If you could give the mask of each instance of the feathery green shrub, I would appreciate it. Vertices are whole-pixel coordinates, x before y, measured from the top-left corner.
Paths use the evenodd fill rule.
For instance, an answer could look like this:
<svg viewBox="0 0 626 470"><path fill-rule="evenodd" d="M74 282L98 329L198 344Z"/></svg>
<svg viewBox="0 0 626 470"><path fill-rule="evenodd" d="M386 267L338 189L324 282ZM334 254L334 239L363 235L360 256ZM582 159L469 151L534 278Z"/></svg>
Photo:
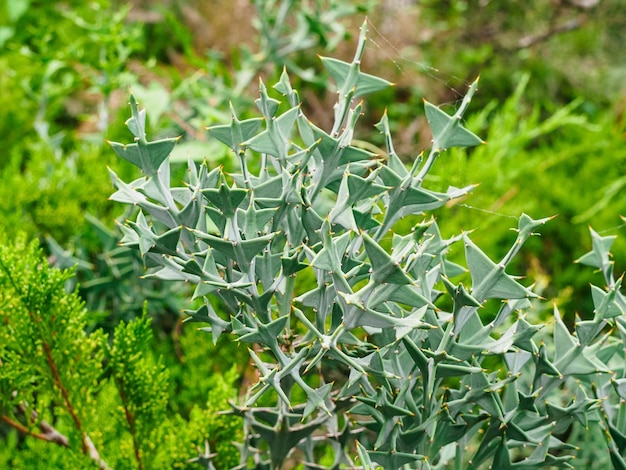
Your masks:
<svg viewBox="0 0 626 470"><path fill-rule="evenodd" d="M4 442L0 454L0 468L187 468L207 442L221 450L215 462L218 468L229 468L238 454L230 442L241 436L241 426L231 418L227 420L215 413L237 394L238 371L213 374L203 398L187 405L184 415L171 411L170 402L177 399L170 393L169 374L176 373L179 367L171 360L166 369L162 360L151 353L153 340L149 320L145 315L127 323L120 322L110 336L99 330L88 333L89 315L77 293L67 293L64 287L73 274L71 270L61 271L49 266L36 242L27 243L22 235L12 243L0 247L0 434Z"/></svg>

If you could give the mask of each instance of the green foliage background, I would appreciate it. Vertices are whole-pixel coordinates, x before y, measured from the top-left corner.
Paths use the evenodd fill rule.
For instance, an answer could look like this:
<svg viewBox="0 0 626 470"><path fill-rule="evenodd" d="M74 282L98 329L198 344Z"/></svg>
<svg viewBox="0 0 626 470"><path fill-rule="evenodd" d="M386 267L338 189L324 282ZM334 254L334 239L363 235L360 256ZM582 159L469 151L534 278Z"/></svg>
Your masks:
<svg viewBox="0 0 626 470"><path fill-rule="evenodd" d="M145 447L154 468L184 467L206 440L219 456L215 464L228 469L236 463L236 450L230 443L241 431L234 418L213 414L235 397L247 370L247 352L225 341L213 346L205 334L180 325L179 310L186 307L189 291L183 284L167 288L158 282L138 279L144 268L136 254L116 246L115 218L122 218L121 208L106 200L112 191L105 166L112 166L124 180L137 176L133 168L120 162L104 140L125 141L126 102L130 86L147 109L153 136L182 136L177 158L207 158L212 166L232 165L224 148L209 140L203 127L229 120L228 101L235 105L242 119L252 110L257 75L276 80L285 64L321 123L332 115L327 82L314 55L331 49L340 56L351 52L357 27L366 11L374 28L363 68L397 82L397 87L368 99L368 115L380 116L387 107L402 157L409 163L429 140L420 99L448 103L448 111L459 105L460 91L480 73L481 83L465 125L489 143L470 152L453 150L431 178L433 184L462 186L481 183L467 202L441 211L438 224L447 235L477 228L474 240L495 258L501 256L513 237L507 230L522 211L538 218L558 214L527 247L516 269L540 283L544 297L552 297L572 315L591 306L587 285L593 278L573 269L572 261L589 248L587 224L606 234L621 234L625 180L626 72L622 61L626 8L620 0L602 0L592 9L576 8L572 3L535 0L522 4L465 0L409 2L399 11L393 2L336 1L300 3L281 24L277 7L290 2L246 2L233 25L232 2L175 2L127 4L111 0L48 2L8 0L0 4L0 71L0 141L4 150L0 162L0 225L7 264L30 258L19 277L36 285L42 272L32 271L44 256L25 240L39 240L51 262L66 268L75 266L75 275L65 274L58 281L77 288L87 308L85 312L76 296L68 299L77 330L85 330L96 351L93 362L102 362L107 342L114 345L142 323L145 300L151 328L135 346L145 362L144 377L137 376L139 399L147 398L141 383L152 383L161 394L157 400L161 415L148 418L163 423L154 430L165 445L158 449ZM102 455L112 468L123 468L133 449L123 417L112 421L108 410L119 408L111 377L103 372L91 380L87 418L97 448L121 450ZM86 465L84 455L21 435L0 423L0 468L76 468ZM50 410L43 419L58 420L58 430L71 430L71 424L51 396L44 394L30 401ZM377 132L364 124L357 139L383 145ZM619 273L626 244L621 236L614 246ZM590 459L602 458L589 448ZM572 29L558 32L568 21ZM11 289L3 283L3 297ZM3 401L11 393L3 388ZM8 302L1 313L9 315Z"/></svg>

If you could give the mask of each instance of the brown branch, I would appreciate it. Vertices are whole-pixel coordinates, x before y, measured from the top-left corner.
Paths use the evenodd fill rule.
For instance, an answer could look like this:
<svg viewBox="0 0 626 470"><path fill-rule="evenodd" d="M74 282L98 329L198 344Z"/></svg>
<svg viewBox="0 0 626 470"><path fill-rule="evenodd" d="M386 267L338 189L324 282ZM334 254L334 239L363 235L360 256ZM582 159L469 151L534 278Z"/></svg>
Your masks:
<svg viewBox="0 0 626 470"><path fill-rule="evenodd" d="M83 432L80 420L70 401L69 394L62 382L57 366L52 356L52 352L48 343L43 339L43 335L39 334L42 338L42 343L48 364L53 375L55 383L61 391L67 410L81 435L82 452L96 461L102 470L112 470L108 466L105 461L101 459L93 443L87 434ZM34 433L20 423L2 414L2 420L19 431L36 438L55 443L65 447L69 447L69 439L60 433L51 425L42 419L40 426L44 433ZM19 296L20 300L28 310L31 319L36 326L39 322L28 304L25 300L19 285L12 276L11 272L5 264L0 261L0 267L5 273ZM30 416L38 417L37 413L33 409ZM20 405L20 409L25 413L25 407Z"/></svg>
<svg viewBox="0 0 626 470"><path fill-rule="evenodd" d="M50 424L46 420L41 420L39 425L44 435L50 436L50 441L60 443L64 446L69 447L69 439L58 431ZM33 422L37 422L39 419L38 412L31 408L30 413L30 420ZM27 414L27 409L28 403L22 403L17 406L19 410L25 417ZM13 397L17 396L17 391L13 391Z"/></svg>
<svg viewBox="0 0 626 470"><path fill-rule="evenodd" d="M43 420L40 425L43 432L41 433L34 432L27 428L27 427L5 415L2 415L2 421L3 421L18 431L24 434L47 442L51 442L64 447L70 447L68 438L59 432L52 426Z"/></svg>
<svg viewBox="0 0 626 470"><path fill-rule="evenodd" d="M83 454L87 455L97 462L102 470L109 470L108 465L100 457L98 452L90 438L83 430L81 422L70 400L69 393L63 384L57 367L52 356L52 352L47 342L43 341L43 346L49 366L53 375L56 386L60 389L66 407L77 429L81 435L81 444Z"/></svg>
<svg viewBox="0 0 626 470"><path fill-rule="evenodd" d="M558 34L574 30L580 28L584 22L584 19L572 19L563 24L550 29L548 31L535 35L531 35L523 37L518 41L518 48L521 49L527 48L533 45L547 40L551 37Z"/></svg>
<svg viewBox="0 0 626 470"><path fill-rule="evenodd" d="M60 389L66 407L78 431L83 435L82 425L78 416L70 400L68 391L64 386L62 382L57 368L52 355L51 350L46 341L42 342L46 357L55 381L56 386ZM84 454L88 454L88 450L84 438L82 441L82 451Z"/></svg>
<svg viewBox="0 0 626 470"><path fill-rule="evenodd" d="M180 343L180 337L182 334L184 320L181 315L181 318L177 322L175 327L172 333L172 337L176 355L179 361L182 363L185 361L185 356Z"/></svg>
<svg viewBox="0 0 626 470"><path fill-rule="evenodd" d="M135 420L133 415L128 407L125 394L123 390L123 379L116 379L117 386L119 395L123 405L126 420L129 426L129 430L133 441L134 453L138 464L139 470L143 470L143 464L140 451L139 444L137 440L135 424Z"/></svg>

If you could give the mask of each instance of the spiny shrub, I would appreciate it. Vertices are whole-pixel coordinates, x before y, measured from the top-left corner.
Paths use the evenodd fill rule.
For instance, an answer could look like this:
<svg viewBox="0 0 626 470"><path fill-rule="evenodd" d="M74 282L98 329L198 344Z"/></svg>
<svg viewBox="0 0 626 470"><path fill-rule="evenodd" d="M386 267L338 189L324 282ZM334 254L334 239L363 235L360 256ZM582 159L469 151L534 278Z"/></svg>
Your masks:
<svg viewBox="0 0 626 470"><path fill-rule="evenodd" d="M621 280L614 280L609 253L612 238L593 235L593 250L579 261L603 271L608 288L591 288L595 309L591 320L578 322L570 333L555 307L553 324L532 322L537 296L506 269L523 245L548 218L519 217L516 240L501 261L493 261L464 233L445 239L429 212L469 193L473 186L436 192L425 187L426 175L447 148L480 145L483 141L463 126L462 118L478 85L474 83L452 117L427 101L424 108L433 134L432 147L407 169L395 153L386 115L377 126L387 145L380 156L354 143L353 133L364 106L358 98L391 85L386 80L363 73L359 68L366 40L365 24L352 62L321 58L338 87L332 130L322 130L304 116L299 98L285 72L273 88L285 97L286 104L273 99L262 82L257 105L262 117L239 120L234 111L231 123L209 128L209 134L232 149L241 170L231 173L190 162L187 181L180 187L171 187L168 157L177 139L147 141L144 112L131 95L129 127L135 141L127 145L111 143L117 155L141 168L145 176L127 184L111 171L116 190L111 199L139 208L123 227L123 245L138 247L152 276L194 284L193 298L202 304L187 312L189 322L205 322L214 342L224 333L247 345L259 377L230 411L244 418L245 434L239 468L289 468L297 461L309 467L418 468L513 468L568 467L577 449L564 440L570 429L595 423L604 431L612 462L619 468L626 468L626 421L620 405L626 396L625 344L626 340L626 300L619 291ZM467 268L449 262L445 256L455 242L463 245ZM398 232L412 219L412 230Z"/></svg>

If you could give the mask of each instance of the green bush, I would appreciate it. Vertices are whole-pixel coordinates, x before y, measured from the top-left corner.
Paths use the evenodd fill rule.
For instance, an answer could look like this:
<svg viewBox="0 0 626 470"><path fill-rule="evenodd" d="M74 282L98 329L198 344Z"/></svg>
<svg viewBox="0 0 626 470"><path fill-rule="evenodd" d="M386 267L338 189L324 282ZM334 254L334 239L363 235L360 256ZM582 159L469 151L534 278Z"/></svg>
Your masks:
<svg viewBox="0 0 626 470"><path fill-rule="evenodd" d="M177 399L175 394L170 395L170 375L178 373L179 365L171 361L166 369L162 360L155 358L150 320L143 316L127 323L121 322L109 337L101 330L86 333L89 316L77 294L64 291L72 272L50 268L35 242L27 244L22 236L14 243L0 247L0 413L2 421L0 432L4 442L0 455L0 466L4 468L186 468L208 441L221 451L216 461L217 468L229 468L237 451L228 444L242 434L236 420L218 417L214 414L236 395L237 371L213 374L202 395L184 403L187 408L184 416L172 410ZM187 368L186 379L193 380L194 374Z"/></svg>
<svg viewBox="0 0 626 470"><path fill-rule="evenodd" d="M542 308L536 292L505 271L527 240L551 218L535 220L524 214L518 218L515 240L499 261L493 261L464 233L444 240L436 222L426 214L466 196L475 186L449 187L441 192L424 187L433 166L448 148L479 146L483 141L464 127L462 118L478 85L476 81L453 116L426 101L425 110L433 135L432 147L407 169L395 153L386 115L377 126L385 141L386 154L381 157L355 145L354 131L362 110L361 96L386 88L390 83L360 70L365 43L365 23L353 62L321 58L337 86L333 128L326 132L305 117L299 97L285 71L273 88L286 98L286 107L271 96L262 81L257 105L263 117L240 120L234 113L230 124L210 127L209 134L229 147L239 161L239 171L229 172L190 162L186 185L171 187L168 158L177 139L146 140L146 114L131 95L131 117L127 122L135 143L111 143L117 155L142 169L145 176L128 183L111 172L116 190L111 199L140 209L125 223L122 245L136 247L157 279L187 281L196 287L192 297L204 303L188 311L189 321L207 323L214 343L227 333L248 346L259 377L231 412L244 418L245 437L241 447L240 468L285 468L295 462L315 469L332 454L332 467L361 465L366 468L483 468L568 467L579 450L566 439L591 423L604 432L611 462L620 469L626 464L625 425L618 410L623 399L626 298L620 293L609 251L615 237L603 237L592 231L593 249L578 261L602 271L607 288L592 287L593 310L569 330L555 305L553 321L542 322L535 313ZM528 135L539 134L552 125L585 123L566 110ZM462 241L466 269L446 259L450 247ZM464 274L470 288L453 278Z"/></svg>
<svg viewBox="0 0 626 470"><path fill-rule="evenodd" d="M621 464L622 417L614 412L621 397L621 356L608 327L621 329L619 282L602 266L610 296L586 295L581 286L602 275L571 265L589 221L604 234L615 229L622 181L623 131L605 104L619 92L619 71L602 62L616 50L620 6L613 0L592 11L579 31L551 39L545 48L524 48L502 55L504 42L545 30L539 0L520 15L505 14L512 6L455 1L445 9L435 2L423 2L421 22L437 33L419 44L424 56L409 64L411 50L395 64L405 84L379 93L356 128L359 109L348 111L350 89L345 88L337 117L307 103L309 97L326 93L328 72L321 72L309 50L334 47L347 36L338 19L372 7L372 2L254 2L257 48L233 47L233 55L193 50L193 37L173 13L160 11L165 21L141 26L110 1L43 3L13 0L0 7L0 65L9 72L0 76L0 131L9 157L0 162L2 181L0 231L19 241L4 248L32 261L14 276L39 276L38 266L16 233L47 240L52 262L76 269L55 284L78 288L91 314L74 307L65 317L79 340L70 347L86 348L98 338L85 378L101 369L96 386L77 383L97 405L76 404L100 412L85 418L92 441L110 467L181 468L199 463L230 469L238 460L232 440L244 441L242 465L288 458L289 464L306 461L314 468L362 458L377 461L416 451L405 443L416 426L434 440L418 449L433 465L445 466L453 445L437 448L446 432L461 432L461 421L476 419L472 432L486 432L490 439L461 438L467 448L453 457L457 465L466 465L471 455L502 464L505 444L513 461L527 457L512 434L539 416L558 417L551 445L580 442L586 428L571 419L580 417L594 434L593 444L570 453L565 444L551 455L576 454L575 466ZM433 245L429 238L478 227L471 238L497 259L505 257L515 236L507 229L520 212L560 217L542 228L543 242L533 238L506 269L531 275L533 292L555 299L570 331L576 331L583 355L610 362L614 394L604 374L590 389L588 377L551 382L532 368L551 371L561 350L555 349L550 310L537 303L513 312L532 325L548 324L532 338L539 355L524 365L517 380L507 376L507 357L480 350L474 356L437 357L437 332L456 316L459 302L441 272L451 278L467 255L454 236L425 276L404 258L399 266L432 305L404 305L405 297L376 304L368 295L367 266L375 267L372 244L360 245L384 223L395 172L403 174L389 137L397 127L383 119L379 138L364 131L389 104L391 117L415 120L424 81L405 88L412 68L427 71L446 82L445 102L453 88L487 64L479 93L483 104L516 90L506 103L493 102L469 118L466 125L490 142L467 151L451 148L441 171L413 163L433 194L462 195L447 188L480 181L470 201L454 198L435 212L440 228L415 213L402 218L376 243L396 261L396 252ZM249 189L229 219L207 191L192 204L185 188L171 188L176 209L190 204L200 213L207 212L206 227L190 227L210 236L207 245L230 250L214 237L257 237L248 230L261 229L262 237L284 230L266 243L271 253L242 258L256 265L258 288L224 294L221 302L208 292L215 287L170 268L155 278L162 225L144 208L150 227L141 225L141 249L116 245L120 235L109 228L118 211L105 201L110 183L102 174L113 153L102 147L102 134L121 140L115 93L129 84L148 112L152 134L185 135L168 156L170 163L206 159L206 168L190 165L192 175L210 175L206 190ZM20 468L78 468L95 464L78 447L68 449L24 435L35 432L49 438L52 428L80 443L79 434L52 381L11 382L36 362L23 352L22 367L0 370L9 390L35 395L33 403L20 400L2 409L0 466ZM525 407L538 386L555 387L539 397L550 402L505 419L509 429L494 437L490 427L499 420L483 400L452 415L444 407L467 386L467 377L442 376L450 364L500 372L489 376L509 412L516 391ZM402 337L393 327L360 326L349 332L338 323L355 308L344 300L367 298L365 307L398 320L426 306L427 337L414 331ZM391 349L416 364L408 379L433 393L444 411L413 409L402 383ZM279 106L263 91L260 103L267 132L259 136L247 91L259 73L289 98ZM190 317L209 323L216 347L180 323L177 312L191 293L197 289ZM332 287L335 272L321 273L330 261L323 247L336 238L350 292ZM325 154L349 155L350 165L329 176L328 185L313 181ZM240 376L245 373L243 391L251 378L252 390L234 410L245 418L247 435L233 416L213 414L238 394ZM117 383L109 365L113 352L103 341L125 337L136 340L135 350L117 350L119 376L134 373ZM265 348L251 329L262 330L286 321L277 343L288 359ZM593 60L593 87L568 72L581 51ZM478 310L482 325L496 324L508 313L492 298ZM202 70L185 78L169 62L171 48L184 51L184 62ZM270 274L296 269L285 281L298 297L290 309L284 285L273 289ZM217 256L218 283L241 272L240 258L229 264ZM600 412L571 409L585 393L593 399L608 396ZM227 101L241 114L230 127L214 127L208 140L199 129L228 120ZM434 385L420 383L428 377L410 338L435 366ZM303 220L306 239L287 249L283 238ZM244 358L247 341L264 379L257 385ZM506 337L515 318L507 318L481 339ZM342 82L349 67L325 58L331 76ZM365 164L364 148L389 155L389 161ZM118 182L136 177L136 169L115 163ZM602 260L612 239L594 238L594 253ZM350 195L360 178L366 180L367 196L357 201ZM365 94L363 86L383 82L358 74L356 95ZM133 57L144 63L141 86L129 66ZM257 317L259 304L249 296L262 298L272 309L268 318ZM139 180L136 188L153 204L154 187ZM146 298L157 342L152 342L143 311ZM589 337L601 324L607 334L604 346ZM300 355L304 364L284 373L284 362ZM293 109L298 108L320 127L336 123L327 135ZM401 239L423 224L426 231L412 242ZM467 347L468 332L453 339L453 349ZM125 417L124 409L145 412L139 423ZM171 182L178 182L186 169L172 165ZM558 61L546 61L542 55L561 47ZM9 342L0 359L6 363L16 345ZM189 238L183 248L192 251L204 245ZM472 274L465 272L453 282L473 283ZM132 384L127 402L119 395L127 381ZM11 286L4 283L1 296L16 298ZM233 344L221 330L247 338ZM232 219L244 226L228 231L224 221ZM483 41L495 25L499 41ZM376 420L362 423L368 431L358 428L363 412ZM536 435L526 433L530 448L538 448ZM244 163L226 158L230 146ZM336 351L323 348L336 333ZM154 40L160 29L168 32L168 41ZM347 208L331 209L348 194ZM282 63L294 81L279 76ZM295 409L280 401L281 388ZM307 396L323 410L307 408ZM319 292L331 299L320 308ZM604 28L607 12L617 19ZM336 416L325 421L324 405ZM170 282L169 277L186 278L186 284ZM381 447L376 433L391 439ZM532 70L532 80L519 71L522 67ZM427 117L443 117L427 106ZM292 142L282 148L283 131ZM464 39L458 55L454 39ZM101 411L117 408L117 418ZM211 258L201 250L194 260ZM153 396L142 387L154 383ZM156 450L149 440L166 443ZM282 439L293 429L294 441ZM245 172L254 180L246 187ZM297 84L303 103L292 89ZM613 249L623 251L620 239Z"/></svg>
<svg viewBox="0 0 626 470"><path fill-rule="evenodd" d="M115 132L115 114L110 102L113 92L136 81L126 67L129 58L141 50L138 24L131 27L125 24L127 9L116 9L109 1L79 2L34 2L27 0L14 0L3 3L0 12L0 39L2 43L0 65L6 72L0 77L3 92L0 98L0 130L6 155L0 162L0 176L3 180L0 228L10 239L18 232L26 233L29 238L50 235L66 246L88 226L83 216L87 212L112 221L111 206L106 200L108 182L101 175L111 155L103 150L104 131ZM82 240L83 245L94 248L91 240Z"/></svg>

